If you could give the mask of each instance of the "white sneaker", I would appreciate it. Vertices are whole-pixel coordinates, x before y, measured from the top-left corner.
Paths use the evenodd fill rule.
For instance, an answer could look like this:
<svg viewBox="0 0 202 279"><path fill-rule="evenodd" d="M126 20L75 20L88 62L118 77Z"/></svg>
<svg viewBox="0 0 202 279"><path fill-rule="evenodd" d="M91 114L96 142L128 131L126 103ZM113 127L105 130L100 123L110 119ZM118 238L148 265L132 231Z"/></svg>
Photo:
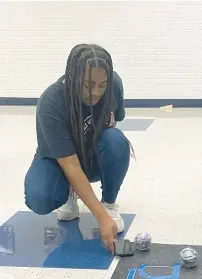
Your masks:
<svg viewBox="0 0 202 279"><path fill-rule="evenodd" d="M124 222L119 212L119 208L117 204L113 203L115 204L109 204L104 202L103 205L108 214L109 214L116 223L117 225L117 232L120 233L124 231Z"/></svg>
<svg viewBox="0 0 202 279"><path fill-rule="evenodd" d="M71 193L70 193L69 197L66 203L62 207L58 208L57 212L57 216L58 220L65 221L69 221L75 219L79 217L79 207L77 201L77 195L73 192Z"/></svg>

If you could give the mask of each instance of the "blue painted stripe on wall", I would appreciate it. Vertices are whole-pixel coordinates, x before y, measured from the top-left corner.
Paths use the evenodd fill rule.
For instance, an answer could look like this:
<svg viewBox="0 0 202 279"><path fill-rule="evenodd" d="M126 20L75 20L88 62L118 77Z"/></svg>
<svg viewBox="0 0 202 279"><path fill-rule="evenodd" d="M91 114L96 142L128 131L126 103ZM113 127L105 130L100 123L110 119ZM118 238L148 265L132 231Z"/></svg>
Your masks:
<svg viewBox="0 0 202 279"><path fill-rule="evenodd" d="M125 106L128 108L157 108L161 106L172 104L174 107L183 108L198 108L202 107L202 99L125 99ZM35 106L38 100L38 98L28 98L8 97L0 97L0 106Z"/></svg>
<svg viewBox="0 0 202 279"><path fill-rule="evenodd" d="M129 108L159 108L159 107L172 104L174 107L183 108L197 108L202 107L202 99L126 99L125 102L126 107Z"/></svg>
<svg viewBox="0 0 202 279"><path fill-rule="evenodd" d="M0 97L0 106L35 106L38 100L38 98L26 98L10 97Z"/></svg>

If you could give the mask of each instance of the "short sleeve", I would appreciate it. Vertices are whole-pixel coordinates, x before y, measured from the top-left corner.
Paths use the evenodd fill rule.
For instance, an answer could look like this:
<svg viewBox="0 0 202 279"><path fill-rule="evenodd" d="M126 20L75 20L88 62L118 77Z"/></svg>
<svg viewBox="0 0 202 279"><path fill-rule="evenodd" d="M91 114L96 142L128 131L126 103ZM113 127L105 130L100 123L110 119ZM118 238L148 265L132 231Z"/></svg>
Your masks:
<svg viewBox="0 0 202 279"><path fill-rule="evenodd" d="M41 157L62 158L70 156L76 154L75 148L70 134L68 128L68 127L57 103L53 98L49 97L45 96L41 99L40 99L37 105L36 122L37 135L38 149L39 154Z"/></svg>
<svg viewBox="0 0 202 279"><path fill-rule="evenodd" d="M125 117L125 110L124 99L124 95L123 84L121 79L117 74L116 81L116 88L118 92L118 106L115 112L115 121L120 122L118 121L122 121Z"/></svg>

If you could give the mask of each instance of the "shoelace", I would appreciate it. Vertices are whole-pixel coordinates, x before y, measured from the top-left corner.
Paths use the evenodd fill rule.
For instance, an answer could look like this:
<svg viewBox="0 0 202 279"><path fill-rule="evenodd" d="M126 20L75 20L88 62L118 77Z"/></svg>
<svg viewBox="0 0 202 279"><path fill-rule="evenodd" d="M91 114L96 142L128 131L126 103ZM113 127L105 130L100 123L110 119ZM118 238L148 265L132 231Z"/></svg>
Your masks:
<svg viewBox="0 0 202 279"><path fill-rule="evenodd" d="M68 208L74 206L75 202L77 201L76 197L76 193L74 191L70 191L67 203L63 205L63 208Z"/></svg>
<svg viewBox="0 0 202 279"><path fill-rule="evenodd" d="M73 198L71 199L77 198L75 199L80 199L80 198L76 193L71 185L70 184L69 191L69 198Z"/></svg>
<svg viewBox="0 0 202 279"><path fill-rule="evenodd" d="M106 210L110 212L110 214L112 217L116 217L118 213L118 210L119 208L117 204L106 204L105 202L104 206Z"/></svg>

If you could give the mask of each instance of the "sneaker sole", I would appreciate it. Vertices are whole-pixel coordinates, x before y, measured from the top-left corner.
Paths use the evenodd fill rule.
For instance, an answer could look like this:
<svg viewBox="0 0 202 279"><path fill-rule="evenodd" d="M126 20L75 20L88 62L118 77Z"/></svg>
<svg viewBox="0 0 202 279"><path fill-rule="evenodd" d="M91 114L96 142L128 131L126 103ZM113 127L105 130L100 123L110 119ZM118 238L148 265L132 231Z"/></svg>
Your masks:
<svg viewBox="0 0 202 279"><path fill-rule="evenodd" d="M65 212L57 212L57 219L61 221L70 221L78 218L79 216L79 214L72 215L71 217L69 216L68 218Z"/></svg>
<svg viewBox="0 0 202 279"><path fill-rule="evenodd" d="M118 234L121 233L125 232L124 231L124 227L118 230L117 231Z"/></svg>
<svg viewBox="0 0 202 279"><path fill-rule="evenodd" d="M121 218L118 223L116 219L113 220L116 222L117 226L117 232L118 234L123 232L125 228L123 219Z"/></svg>

